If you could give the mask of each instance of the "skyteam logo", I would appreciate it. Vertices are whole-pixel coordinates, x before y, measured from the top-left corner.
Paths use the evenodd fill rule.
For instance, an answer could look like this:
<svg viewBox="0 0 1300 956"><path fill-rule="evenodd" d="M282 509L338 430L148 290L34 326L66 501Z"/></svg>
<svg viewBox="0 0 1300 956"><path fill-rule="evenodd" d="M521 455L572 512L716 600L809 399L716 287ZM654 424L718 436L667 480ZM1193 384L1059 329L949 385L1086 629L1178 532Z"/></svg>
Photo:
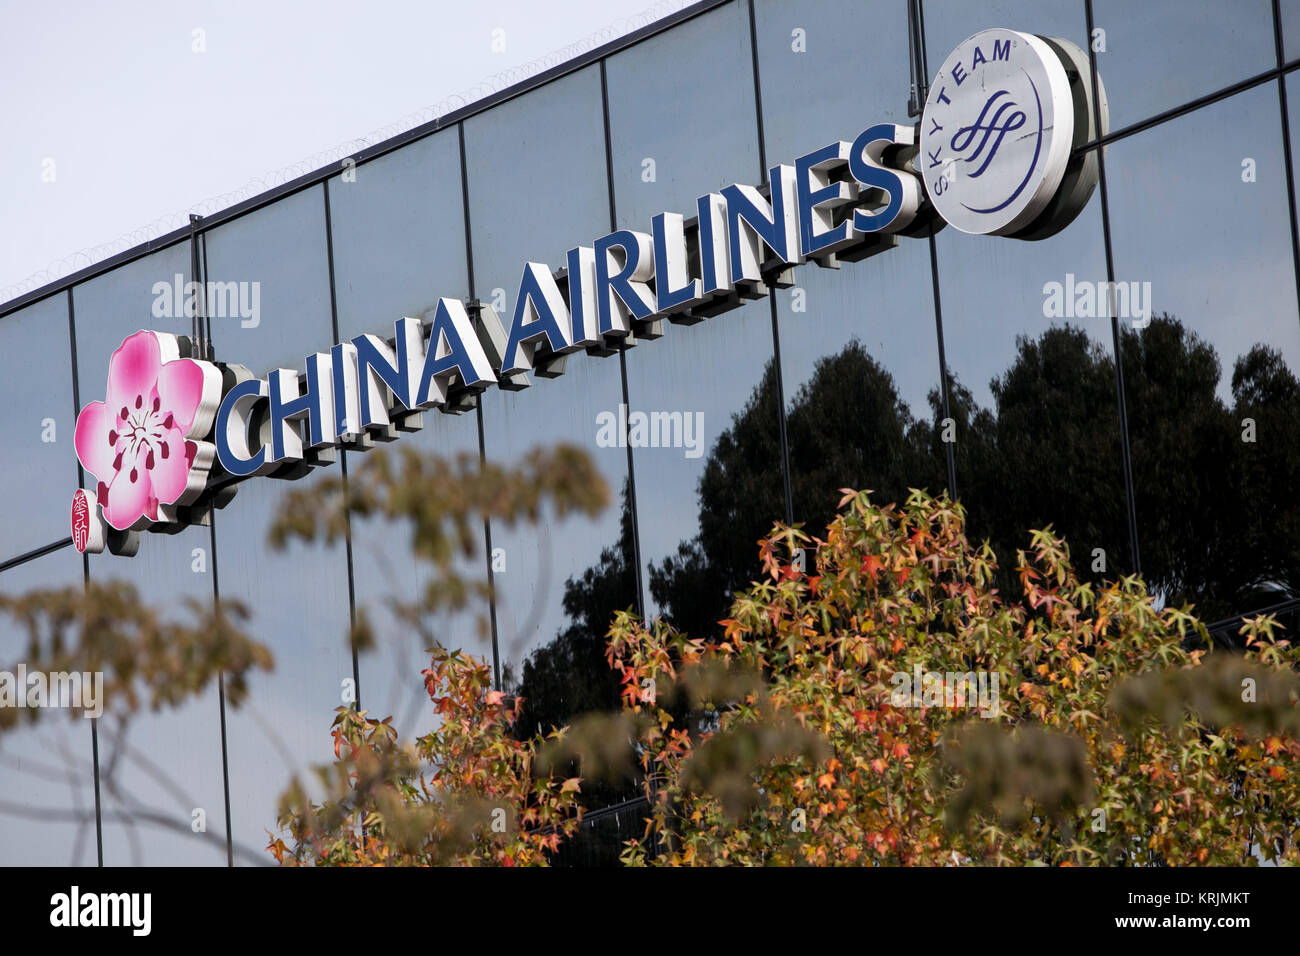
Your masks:
<svg viewBox="0 0 1300 956"><path fill-rule="evenodd" d="M1093 128L1086 56L1070 42L995 28L971 36L951 53L931 85L922 118L920 163L926 188L936 209L945 220L964 233L1039 238L1055 231L1075 216L1090 195L1095 177L1080 179L1083 160L1072 162L1072 148L1085 142Z"/></svg>

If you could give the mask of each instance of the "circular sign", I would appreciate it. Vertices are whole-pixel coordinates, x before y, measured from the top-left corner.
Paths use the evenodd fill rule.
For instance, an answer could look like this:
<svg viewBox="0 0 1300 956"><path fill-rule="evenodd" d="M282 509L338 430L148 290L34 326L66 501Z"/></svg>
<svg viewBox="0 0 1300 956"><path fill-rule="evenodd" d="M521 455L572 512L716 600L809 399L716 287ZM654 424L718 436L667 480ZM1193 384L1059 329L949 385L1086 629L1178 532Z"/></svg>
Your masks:
<svg viewBox="0 0 1300 956"><path fill-rule="evenodd" d="M1066 172L1075 132L1075 106L1066 69L1050 45L1037 36L1005 29L991 29L968 38L948 56L930 88L922 117L919 162L929 196L939 214L959 231L981 235L1010 235L1032 222L1051 204Z"/></svg>

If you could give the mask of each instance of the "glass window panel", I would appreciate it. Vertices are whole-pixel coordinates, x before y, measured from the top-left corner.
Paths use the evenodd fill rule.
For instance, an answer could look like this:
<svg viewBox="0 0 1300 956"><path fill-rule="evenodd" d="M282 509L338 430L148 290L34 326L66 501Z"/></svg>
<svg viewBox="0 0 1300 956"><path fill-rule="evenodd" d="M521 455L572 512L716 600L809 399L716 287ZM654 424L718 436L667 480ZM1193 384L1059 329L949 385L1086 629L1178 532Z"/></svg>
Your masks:
<svg viewBox="0 0 1300 956"><path fill-rule="evenodd" d="M536 260L557 269L569 248L590 243L610 230L599 68L592 66L507 102L465 122L465 133L476 292L481 299L495 303L509 320L524 262ZM630 556L621 548L620 513L616 503L594 520L579 517L558 521L548 513L538 527L493 525L492 542L506 562L506 571L496 574L499 653L530 702L522 727L561 723L583 708L617 706L617 686L602 658L603 633L614 610L635 604ZM532 447L565 441L585 448L595 461L616 501L626 479L626 450L596 446L598 413L617 409L622 393L618 357L596 358L580 352L567 357L566 373L556 380L534 376L532 386L518 393L491 389L484 395L482 409L487 459L512 464ZM522 168L536 187L522 203L516 188ZM524 667L525 656L545 646L532 671Z"/></svg>
<svg viewBox="0 0 1300 956"><path fill-rule="evenodd" d="M115 768L102 779L105 863L111 865L223 865L225 861L225 815L218 692L216 683L181 708L160 713L140 712L125 728L101 723L100 746L101 768ZM82 404L103 400L111 355L127 336L143 328L190 336L191 320L177 304L176 285L190 281L190 244L179 243L85 282L73 290ZM90 557L92 578L129 581L152 607L181 615L185 596L212 601L212 559L208 528L192 527L178 534L144 534L137 556L125 559L107 553ZM192 829L193 811L202 809L207 833L199 837ZM170 824L146 821L141 813L164 817Z"/></svg>
<svg viewBox="0 0 1300 956"><path fill-rule="evenodd" d="M1105 31L1106 52L1098 54L1098 66L1108 94L1111 130L1117 130L1276 66L1276 58L1271 0L1209 0L1191 5L1174 0L1149 0L1140 4L1122 0L1094 0L1095 27Z"/></svg>
<svg viewBox="0 0 1300 956"><path fill-rule="evenodd" d="M982 0L978 4L963 0L923 0L924 20L927 58L931 82L947 57L964 39L984 30L1001 27L1039 35L1063 37L1087 51L1087 30L1084 0ZM1103 79L1109 77L1104 59L1101 67ZM900 52L907 54L905 45Z"/></svg>
<svg viewBox="0 0 1300 956"><path fill-rule="evenodd" d="M95 866L97 859L96 848L92 720L47 710L33 725L25 722L0 734L0 771L4 784L0 797L0 863L15 866ZM79 585L83 579L83 558L70 546L0 572L0 593L14 597L40 589ZM27 660L28 634L15 626L10 616L0 614L0 667L14 674L17 664Z"/></svg>
<svg viewBox="0 0 1300 956"><path fill-rule="evenodd" d="M785 513L770 304L760 299L692 326L667 325L663 339L641 343L628 354L629 422L633 413L681 415L683 441L664 447L634 447L642 566L647 569L648 614L663 614L692 635L716 634L716 621L724 617L731 591L758 576L757 540Z"/></svg>
<svg viewBox="0 0 1300 956"><path fill-rule="evenodd" d="M270 674L260 673L250 680L248 697L243 706L234 709L227 700L227 739L233 840L254 850L265 846L265 829L275 830L276 803L295 773L310 787L312 766L333 761L330 727L334 710L342 704L343 682L354 677L349 637L350 616L345 547L292 544L282 552L270 549L265 534L290 488L310 488L314 475L291 485L267 478L244 482L232 503L216 515L217 562L221 597L243 602L251 611L246 631L271 649L276 667Z"/></svg>
<svg viewBox="0 0 1300 956"><path fill-rule="evenodd" d="M226 708L233 840L254 848L265 846L265 829L273 829L277 803L292 773L307 774L312 766L333 759L329 731L334 709L342 704L343 681L353 678L346 551L342 543L327 547L293 544L281 552L267 545L268 529L290 489L310 488L315 476L310 475L291 485L271 477L243 481L232 503L215 514L219 589L223 599L239 599L250 608L249 632L272 649L277 670L251 679L248 700L241 709ZM274 366L301 369L304 356L333 343L322 189L317 186L213 230L207 243L209 277L215 281L259 281L262 312L259 323L245 327L240 318L212 319L214 347L223 360L244 364L258 374Z"/></svg>
<svg viewBox="0 0 1300 956"><path fill-rule="evenodd" d="M762 91L765 144L770 163L786 162L835 140L852 138L872 124L892 122L910 126L916 120L907 116L909 89L909 43L906 3L872 3L869 9L869 31L845 27L863 19L863 4L854 0L814 0L793 4L779 0L755 0L756 33ZM869 35L871 55L864 55L864 39Z"/></svg>
<svg viewBox="0 0 1300 956"><path fill-rule="evenodd" d="M355 168L350 175L331 178L329 188L339 334L344 340L363 333L392 334L392 321L403 316L422 317L433 310L438 297L464 297L468 295L458 133L454 128L423 139Z"/></svg>
<svg viewBox="0 0 1300 956"><path fill-rule="evenodd" d="M424 687L421 671L429 666L428 642L394 613L393 601L419 602L432 576L429 564L413 557L410 546L411 524L368 519L352 519L353 576L357 608L367 612L375 640L374 648L359 656L362 707L375 716L394 716L393 723L402 739L426 733L435 725L430 698ZM479 451L476 411L455 415L426 410L422 430L401 436L400 447L453 460L466 452L477 459ZM439 614L426 620L434 638L445 647L460 648L491 663L490 633L479 634L479 616L486 620L489 610L486 603L478 603L462 612ZM453 562L451 571L464 579L477 582L486 578L487 569L482 532L478 533L477 553L471 560L458 556ZM363 459L351 454L348 467L355 468Z"/></svg>
<svg viewBox="0 0 1300 956"><path fill-rule="evenodd" d="M73 290L73 304L77 343L77 365L82 405L104 400L111 355L130 334L145 329L185 336L192 336L192 319L184 311L184 285L192 279L190 245L187 240L125 264L76 286ZM179 284L182 296L175 294Z"/></svg>
<svg viewBox="0 0 1300 956"><path fill-rule="evenodd" d="M748 12L745 3L730 3L616 54L607 60L611 144L619 227L649 232L652 217L665 210L692 217L697 196L736 182L756 184L766 178L759 162ZM789 162L794 158L769 154L774 162ZM697 100L701 91L707 91L707 101Z"/></svg>
<svg viewBox="0 0 1300 956"><path fill-rule="evenodd" d="M581 355L569 357L567 373L558 380L541 380L522 392L489 392L484 399L485 448L488 461L515 464L532 448L566 442L583 448L591 456L611 493L611 503L598 518L570 517L559 521L547 509L537 526L492 524L492 544L504 560L506 571L494 573L499 652L503 669L509 665L515 678L524 677L524 657L545 644L558 651L555 638L577 627L583 640L603 641L604 629L596 630L597 621L606 628L615 611L636 605L632 568L621 548L620 504L627 470L626 449L596 445L600 413L616 411L622 390L617 356L602 359ZM606 665L590 673L571 675L582 682L599 682L608 675ZM600 587L581 580L589 569L599 578ZM570 602L577 602L578 613L570 613ZM534 704L543 704L538 694L533 693Z"/></svg>
<svg viewBox="0 0 1300 956"><path fill-rule="evenodd" d="M124 727L113 720L100 722L100 755L105 865L225 865L227 861L219 692L216 680L181 706L154 713L144 706ZM105 553L89 558L92 580L130 582L143 600L167 619L193 623L183 603L188 596L209 604L213 599L211 541L208 527L192 526L176 534L143 534L138 555L128 558ZM194 832L195 810L202 811L204 833Z"/></svg>
<svg viewBox="0 0 1300 956"><path fill-rule="evenodd" d="M1107 169L1116 275L1149 282L1153 321L1140 331L1126 322L1124 342L1125 376L1143 573L1152 589L1172 602L1194 601L1200 615L1211 620L1296 596L1300 557L1296 550L1300 513L1293 504L1300 407L1296 398L1300 341L1277 88L1266 84L1114 144L1108 151Z"/></svg>
<svg viewBox="0 0 1300 956"><path fill-rule="evenodd" d="M1080 572L1112 577L1130 567L1111 326L1105 310L1096 306L1095 294L1106 280L1099 191L1075 220L1054 237L1036 241L966 235L947 227L935 239L948 370L956 382L951 394L958 498L966 505L974 538L990 537L1005 573L1014 567L1016 549L1027 547L1029 530L1051 526L1068 541ZM1094 296L1086 300L1073 291L1086 287Z"/></svg>
<svg viewBox="0 0 1300 956"><path fill-rule="evenodd" d="M545 262L555 269L563 265L568 248L589 243L610 230L599 68L595 64L498 105L465 121L464 128L476 294L485 302L504 297L507 319L525 261ZM526 201L521 201L521 174L529 181Z"/></svg>
<svg viewBox="0 0 1300 956"><path fill-rule="evenodd" d="M330 181L331 221L340 336L345 338L365 332L391 335L392 322L400 316L429 317L439 297L469 297L458 130L454 127L358 167L351 183L340 176ZM392 601L417 601L429 580L428 568L410 554L410 526L353 520L353 576L357 606L368 612L377 643L359 658L362 706L378 715L392 714L400 735L407 737L427 732L433 724L431 704L419 672L427 666L426 642L393 615ZM477 411L454 416L426 410L423 430L403 435L400 447L453 459L463 451L479 456ZM491 645L477 639L476 612L487 614L486 606L459 614L441 615L430 624L437 640L490 659ZM477 557L454 563L457 574L479 580L487 575L481 534ZM349 464L358 465L363 459L353 456Z"/></svg>
<svg viewBox="0 0 1300 956"><path fill-rule="evenodd" d="M939 366L928 243L925 239L900 238L896 247L859 262L843 262L838 270L806 265L797 271L795 288L777 293L783 388L786 397L794 516L818 530L830 518L842 487L871 488L885 501L899 500L908 487L924 487L937 494L947 486L945 459L928 430L915 424L931 419L928 394L939 387ZM769 152L789 159L836 140L852 141L863 127L878 122L912 123L907 114L909 64L906 4L877 4L872 10L873 57L862 58L860 34L842 28L862 10L853 0L824 0L801 6L759 0L756 17L765 137ZM807 53L796 52L792 32L802 28ZM851 85L841 81L848 68L861 78Z"/></svg>
<svg viewBox="0 0 1300 956"><path fill-rule="evenodd" d="M669 423L681 422L680 433L667 432L668 447L634 447L639 542L649 601L647 613L668 613L679 626L694 633L712 632L731 587L752 577L757 564L756 539L785 513L770 303L758 300L691 326L665 322L663 338L640 342L627 353L629 417L660 415ZM666 210L693 217L696 197L731 183L758 184L767 179L759 159L751 44L746 4L731 4L611 57L607 66L616 205L620 225L649 233L653 215ZM654 159L657 181L646 182L642 158ZM708 110L691 106L700 89L708 90ZM770 164L792 161L794 157L769 155Z"/></svg>
<svg viewBox="0 0 1300 956"><path fill-rule="evenodd" d="M324 212L323 188L317 185L215 228L206 235L206 276L209 283L231 283L240 305L234 308L232 295L222 295L225 316L212 309L210 325L218 359L245 365L258 375L276 367L301 370L304 357L315 350L327 350L333 343Z"/></svg>
<svg viewBox="0 0 1300 956"><path fill-rule="evenodd" d="M1300 0L1280 0L1280 21L1283 33L1285 60L1290 61L1300 56Z"/></svg>
<svg viewBox="0 0 1300 956"><path fill-rule="evenodd" d="M881 503L904 500L909 488L922 488L937 496L947 488L946 459L929 426L942 415L929 399L939 389L939 366L928 248L924 239L902 239L899 246L859 263L843 263L839 271L805 267L795 288L778 293L778 315L795 520L820 531L831 518L843 487L872 489Z"/></svg>
<svg viewBox="0 0 1300 956"><path fill-rule="evenodd" d="M0 425L0 443L4 447L3 466L0 470L0 501L4 501L3 530L0 535L0 562L70 536L70 504L77 480L77 462L73 440L76 421L72 385L72 354L69 342L66 295L58 294L0 319L0 354L6 357L4 374L0 376L0 403L8 411Z"/></svg>

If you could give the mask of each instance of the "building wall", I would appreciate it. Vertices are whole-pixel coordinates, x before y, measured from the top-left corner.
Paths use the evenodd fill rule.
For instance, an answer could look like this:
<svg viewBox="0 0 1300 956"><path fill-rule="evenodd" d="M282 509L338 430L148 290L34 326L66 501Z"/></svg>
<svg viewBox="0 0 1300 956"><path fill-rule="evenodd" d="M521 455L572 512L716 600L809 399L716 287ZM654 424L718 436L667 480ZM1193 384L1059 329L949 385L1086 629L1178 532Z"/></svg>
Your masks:
<svg viewBox="0 0 1300 956"><path fill-rule="evenodd" d="M476 410L457 416L431 413L402 446L511 463L535 445L567 440L588 449L619 503L601 516L484 529L507 564L497 575L494 643L477 636L472 614L446 620L441 636L519 677L526 657L584 624L565 613L566 584L591 568L604 575L607 608L667 614L688 629L705 628L755 563L754 541L773 520L827 521L840 486L869 487L893 501L912 487L954 491L970 510L970 530L1010 565L1032 526L1062 531L1084 573L1099 578L1142 571L1160 600L1193 602L1208 620L1225 619L1296 597L1300 514L1294 501L1300 341L1290 103L1300 99L1288 62L1300 54L1300 0L1253 0L1127 3L1122 0L925 0L930 71L966 36L994 25L1065 38L1094 53L1111 105L1103 184L1071 226L1044 242L969 237L951 228L835 270L801 266L793 287L605 358L571 354L565 374L518 392L488 390ZM213 318L215 356L264 372L363 331L386 333L396 316L428 314L439 296L478 298L510 307L524 261L562 265L565 251L620 226L645 230L660 210L692 214L695 197L733 182L762 183L766 168L878 122L909 123L907 10L902 0L732 0L357 167L355 183L336 176L205 231L200 245L208 279L261 282L261 323ZM275 652L277 671L254 679L245 708L224 708L215 689L179 710L137 719L124 743L109 722L41 720L37 728L0 736L0 863L95 863L122 864L225 864L226 817L237 863L259 855L288 771L330 760L329 719L354 665L345 632L357 608L370 608L384 642L354 664L364 707L396 716L404 735L428 726L418 649L402 639L383 602L421 584L401 537L358 526L345 544L270 551L264 532L282 497L301 483L250 480L209 527L146 537L138 558L80 557L67 538L68 497L81 479L71 441L78 407L101 396L109 353L138 327L188 333L189 321L152 318L153 283L190 275L191 245L183 240L0 317L0 408L0 594L109 576L129 579L148 600L179 607L181 597L238 597L254 610L249 628ZM626 401L633 410L703 413L703 450L598 447L596 417ZM1046 284L1106 280L1150 282L1151 322L1045 315ZM213 843L129 817L140 804L188 825L193 807L204 808ZM631 833L622 816L592 823L588 861ZM0 621L0 667L22 657L25 638ZM168 768L181 792L160 785L150 766ZM55 421L56 441L42 441L46 418Z"/></svg>

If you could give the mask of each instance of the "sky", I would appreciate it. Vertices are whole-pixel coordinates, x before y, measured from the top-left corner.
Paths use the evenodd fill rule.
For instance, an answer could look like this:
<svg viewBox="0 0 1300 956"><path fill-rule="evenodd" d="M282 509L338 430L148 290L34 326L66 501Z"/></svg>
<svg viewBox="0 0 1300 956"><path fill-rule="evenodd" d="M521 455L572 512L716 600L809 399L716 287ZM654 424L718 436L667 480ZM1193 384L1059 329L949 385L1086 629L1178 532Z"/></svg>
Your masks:
<svg viewBox="0 0 1300 956"><path fill-rule="evenodd" d="M470 90L473 100L524 76L520 70L581 40L596 45L687 5L684 0L478 0L474 3L397 0L291 2L287 0L132 0L118 4L78 3L70 13L43 3L0 1L0 217L0 303L184 223L189 210L214 211L278 183L286 166L303 173L335 158L317 155L359 138L384 139L370 134Z"/></svg>

